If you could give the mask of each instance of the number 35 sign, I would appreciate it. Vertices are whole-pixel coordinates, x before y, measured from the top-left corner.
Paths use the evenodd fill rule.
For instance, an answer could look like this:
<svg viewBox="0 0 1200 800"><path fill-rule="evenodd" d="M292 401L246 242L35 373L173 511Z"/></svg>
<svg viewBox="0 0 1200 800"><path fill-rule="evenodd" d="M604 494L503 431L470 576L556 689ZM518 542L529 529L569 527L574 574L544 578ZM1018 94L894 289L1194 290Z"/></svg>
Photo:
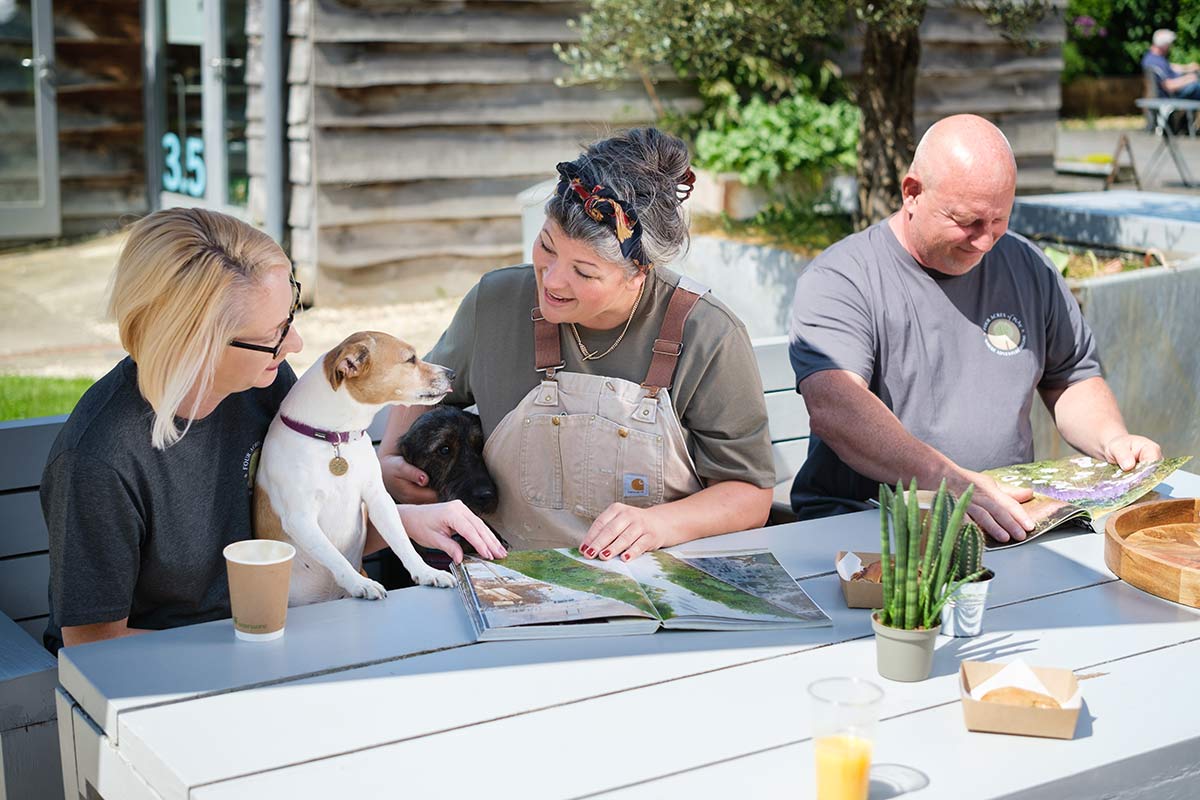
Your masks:
<svg viewBox="0 0 1200 800"><path fill-rule="evenodd" d="M162 177L162 188L169 192L176 192L199 198L205 195L206 176L203 139L196 137L188 137L183 147L177 134L169 132L161 137L165 160L165 170Z"/></svg>

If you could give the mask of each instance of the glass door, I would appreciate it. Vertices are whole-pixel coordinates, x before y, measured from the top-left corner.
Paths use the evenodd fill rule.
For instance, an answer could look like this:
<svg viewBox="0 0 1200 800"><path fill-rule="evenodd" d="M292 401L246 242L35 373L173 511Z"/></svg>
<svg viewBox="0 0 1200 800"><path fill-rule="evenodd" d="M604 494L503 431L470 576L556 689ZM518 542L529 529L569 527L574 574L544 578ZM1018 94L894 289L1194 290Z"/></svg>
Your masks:
<svg viewBox="0 0 1200 800"><path fill-rule="evenodd" d="M57 237L61 231L52 21L50 0L0 0L0 238L13 239Z"/></svg>
<svg viewBox="0 0 1200 800"><path fill-rule="evenodd" d="M165 73L166 115L162 144L162 206L203 206L243 216L248 193L246 130L246 0L165 0Z"/></svg>

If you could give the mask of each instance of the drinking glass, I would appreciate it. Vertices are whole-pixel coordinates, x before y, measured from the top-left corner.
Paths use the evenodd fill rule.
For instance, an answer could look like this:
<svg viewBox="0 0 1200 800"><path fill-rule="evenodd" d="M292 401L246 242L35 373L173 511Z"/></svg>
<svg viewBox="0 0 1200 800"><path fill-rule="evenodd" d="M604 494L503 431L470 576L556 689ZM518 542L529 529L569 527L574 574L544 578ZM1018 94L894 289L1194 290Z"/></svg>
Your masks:
<svg viewBox="0 0 1200 800"><path fill-rule="evenodd" d="M817 800L867 800L873 740L883 693L879 687L868 681L855 678L834 677L818 680L809 685L808 690L812 703L812 723L816 764Z"/></svg>

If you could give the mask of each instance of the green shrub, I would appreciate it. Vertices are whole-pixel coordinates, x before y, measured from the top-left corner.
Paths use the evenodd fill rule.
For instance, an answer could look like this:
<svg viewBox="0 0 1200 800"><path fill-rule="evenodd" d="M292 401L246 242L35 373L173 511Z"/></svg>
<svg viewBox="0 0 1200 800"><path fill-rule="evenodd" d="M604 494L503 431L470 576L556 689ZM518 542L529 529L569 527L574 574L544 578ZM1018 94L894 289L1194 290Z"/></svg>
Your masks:
<svg viewBox="0 0 1200 800"><path fill-rule="evenodd" d="M700 131L695 139L696 161L699 166L715 172L736 172L744 184L772 187L790 173L818 188L822 174L832 169L851 171L855 168L859 110L846 100L827 104L809 96L799 95L784 98L772 103L757 95L744 104L738 103L731 112L714 119L714 127Z"/></svg>

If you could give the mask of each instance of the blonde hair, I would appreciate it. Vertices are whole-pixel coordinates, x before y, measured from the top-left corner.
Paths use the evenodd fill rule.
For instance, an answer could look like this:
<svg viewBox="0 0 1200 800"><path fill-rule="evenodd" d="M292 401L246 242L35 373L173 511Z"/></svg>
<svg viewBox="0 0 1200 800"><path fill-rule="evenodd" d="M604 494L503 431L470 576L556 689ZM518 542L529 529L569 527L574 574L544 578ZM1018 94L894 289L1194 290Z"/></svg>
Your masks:
<svg viewBox="0 0 1200 800"><path fill-rule="evenodd" d="M153 409L152 447L162 450L178 441L186 432L200 402L211 387L217 365L228 344L245 321L251 293L270 269L289 265L280 247L268 235L230 216L198 208L172 208L154 212L131 226L112 279L108 313L118 322L121 343L137 365L139 391ZM175 421L185 397L193 387L198 387L192 408L183 410L188 421L181 431Z"/></svg>

